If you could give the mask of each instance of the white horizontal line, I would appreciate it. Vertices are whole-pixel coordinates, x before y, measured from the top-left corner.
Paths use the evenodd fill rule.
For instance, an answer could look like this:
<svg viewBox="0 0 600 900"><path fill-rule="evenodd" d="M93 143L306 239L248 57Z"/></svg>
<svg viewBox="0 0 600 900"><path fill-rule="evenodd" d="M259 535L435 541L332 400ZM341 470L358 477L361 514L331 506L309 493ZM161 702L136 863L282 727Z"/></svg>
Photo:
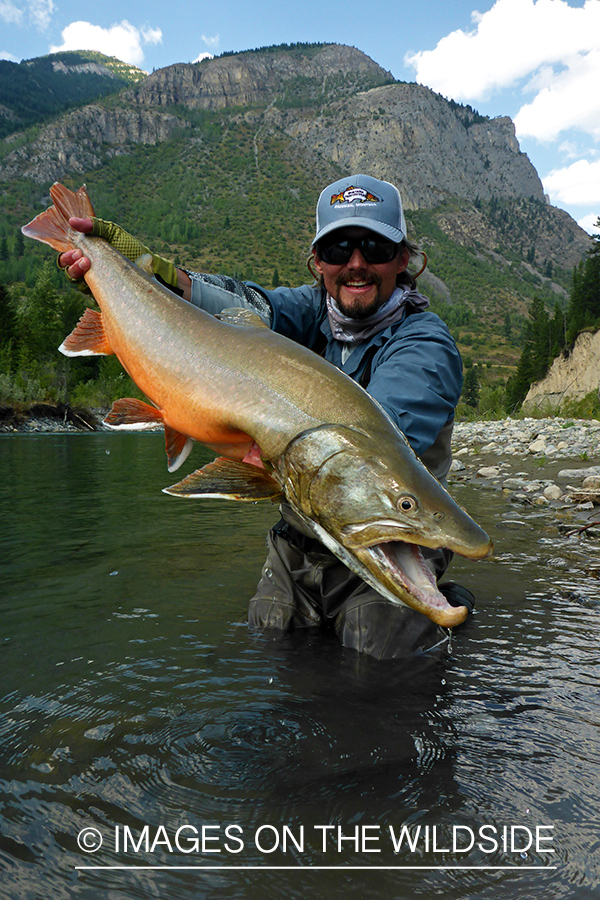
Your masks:
<svg viewBox="0 0 600 900"><path fill-rule="evenodd" d="M518 871L545 870L549 871L557 869L557 866L531 866L517 865L495 866L462 866L458 865L442 866L395 866L313 865L294 865L288 866L266 865L242 865L238 866L214 865L176 865L172 866L162 865L118 865L114 866L90 865L88 866L76 866L75 869L80 871L93 870L164 870L168 871L181 870L201 870L205 871L242 870L283 870L287 871L304 870L406 870L453 871L451 870L472 871L481 870L494 871L507 870Z"/></svg>

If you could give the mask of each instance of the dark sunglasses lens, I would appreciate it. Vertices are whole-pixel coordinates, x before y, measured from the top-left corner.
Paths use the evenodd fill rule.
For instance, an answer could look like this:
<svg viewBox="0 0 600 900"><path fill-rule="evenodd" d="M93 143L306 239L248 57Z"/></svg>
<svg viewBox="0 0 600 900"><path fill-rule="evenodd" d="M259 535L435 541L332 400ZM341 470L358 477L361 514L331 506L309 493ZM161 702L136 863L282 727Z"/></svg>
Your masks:
<svg viewBox="0 0 600 900"><path fill-rule="evenodd" d="M355 246L350 242L346 240L328 244L319 245L319 255L324 262L334 265L339 265L347 263L351 257Z"/></svg>
<svg viewBox="0 0 600 900"><path fill-rule="evenodd" d="M320 244L318 250L319 256L325 263L333 265L342 265L348 262L356 248L360 249L362 256L368 264L379 264L391 261L397 254L399 245L384 239L380 240L364 238L356 241L347 239L327 244Z"/></svg>
<svg viewBox="0 0 600 900"><path fill-rule="evenodd" d="M389 262L397 255L398 249L398 245L386 240L373 240L363 239L361 246L361 251L363 256L368 263L375 264Z"/></svg>

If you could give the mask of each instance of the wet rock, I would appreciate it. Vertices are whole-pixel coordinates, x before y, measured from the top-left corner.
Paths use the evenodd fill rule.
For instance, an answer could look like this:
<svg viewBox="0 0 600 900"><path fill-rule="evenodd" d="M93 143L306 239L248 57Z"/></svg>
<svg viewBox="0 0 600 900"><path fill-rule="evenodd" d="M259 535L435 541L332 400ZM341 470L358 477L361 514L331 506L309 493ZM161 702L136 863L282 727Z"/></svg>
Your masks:
<svg viewBox="0 0 600 900"><path fill-rule="evenodd" d="M564 469L559 471L557 477L558 479L573 480L583 479L591 476L596 476L600 475L600 466L595 466L591 467L578 469Z"/></svg>
<svg viewBox="0 0 600 900"><path fill-rule="evenodd" d="M585 477L582 483L582 489L587 490L600 490L600 475L590 475Z"/></svg>
<svg viewBox="0 0 600 900"><path fill-rule="evenodd" d="M544 488L543 493L544 497L550 501L555 500L559 500L563 497L563 492L560 487L554 484L550 484Z"/></svg>
<svg viewBox="0 0 600 900"><path fill-rule="evenodd" d="M503 488L509 490L517 490L525 488L527 484L527 480L521 477L511 477L504 480L503 484Z"/></svg>
<svg viewBox="0 0 600 900"><path fill-rule="evenodd" d="M528 453L541 453L545 452L546 448L546 443L543 438L535 441L531 443L528 447Z"/></svg>
<svg viewBox="0 0 600 900"><path fill-rule="evenodd" d="M511 502L520 503L526 505L531 504L531 499L526 493L522 492L515 492L510 498Z"/></svg>
<svg viewBox="0 0 600 900"><path fill-rule="evenodd" d="M498 466L490 466L488 467L481 467L477 472L477 476L484 478L491 478L498 477L501 471Z"/></svg>

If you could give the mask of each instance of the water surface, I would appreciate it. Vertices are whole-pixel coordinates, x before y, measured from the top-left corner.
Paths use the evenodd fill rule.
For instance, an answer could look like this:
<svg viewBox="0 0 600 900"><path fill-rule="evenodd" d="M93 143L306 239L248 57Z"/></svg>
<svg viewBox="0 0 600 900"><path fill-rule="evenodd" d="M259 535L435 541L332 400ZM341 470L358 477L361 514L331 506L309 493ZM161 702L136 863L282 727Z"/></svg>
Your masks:
<svg viewBox="0 0 600 900"><path fill-rule="evenodd" d="M177 500L159 490L176 479L167 473L160 435L13 435L0 438L2 665L0 672L0 895L7 900L43 898L306 898L521 898L546 894L555 898L592 898L599 887L600 715L598 711L600 583L594 575L598 544L584 536L562 537L540 510L514 510L501 495L457 485L454 494L494 536L498 551L494 561L457 564L452 573L478 595L477 613L446 648L417 662L377 662L345 650L328 634L295 635L276 641L249 634L245 616L264 558L264 533L275 517L273 506ZM544 843L525 846L537 827ZM96 853L89 852L98 833L104 843ZM405 825L405 838L397 853L393 846ZM210 459L196 448L193 465Z"/></svg>

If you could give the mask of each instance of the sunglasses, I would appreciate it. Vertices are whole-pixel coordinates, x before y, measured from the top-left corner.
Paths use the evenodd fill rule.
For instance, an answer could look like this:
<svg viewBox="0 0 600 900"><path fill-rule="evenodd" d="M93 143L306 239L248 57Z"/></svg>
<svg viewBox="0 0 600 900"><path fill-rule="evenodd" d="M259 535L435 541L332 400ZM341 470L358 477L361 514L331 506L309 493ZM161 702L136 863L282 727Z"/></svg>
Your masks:
<svg viewBox="0 0 600 900"><path fill-rule="evenodd" d="M336 240L322 241L317 244L317 253L319 258L327 264L336 265L345 265L351 258L355 249L359 249L366 263L375 265L390 262L397 256L400 245L384 238L372 237L362 237L360 238L344 238Z"/></svg>

